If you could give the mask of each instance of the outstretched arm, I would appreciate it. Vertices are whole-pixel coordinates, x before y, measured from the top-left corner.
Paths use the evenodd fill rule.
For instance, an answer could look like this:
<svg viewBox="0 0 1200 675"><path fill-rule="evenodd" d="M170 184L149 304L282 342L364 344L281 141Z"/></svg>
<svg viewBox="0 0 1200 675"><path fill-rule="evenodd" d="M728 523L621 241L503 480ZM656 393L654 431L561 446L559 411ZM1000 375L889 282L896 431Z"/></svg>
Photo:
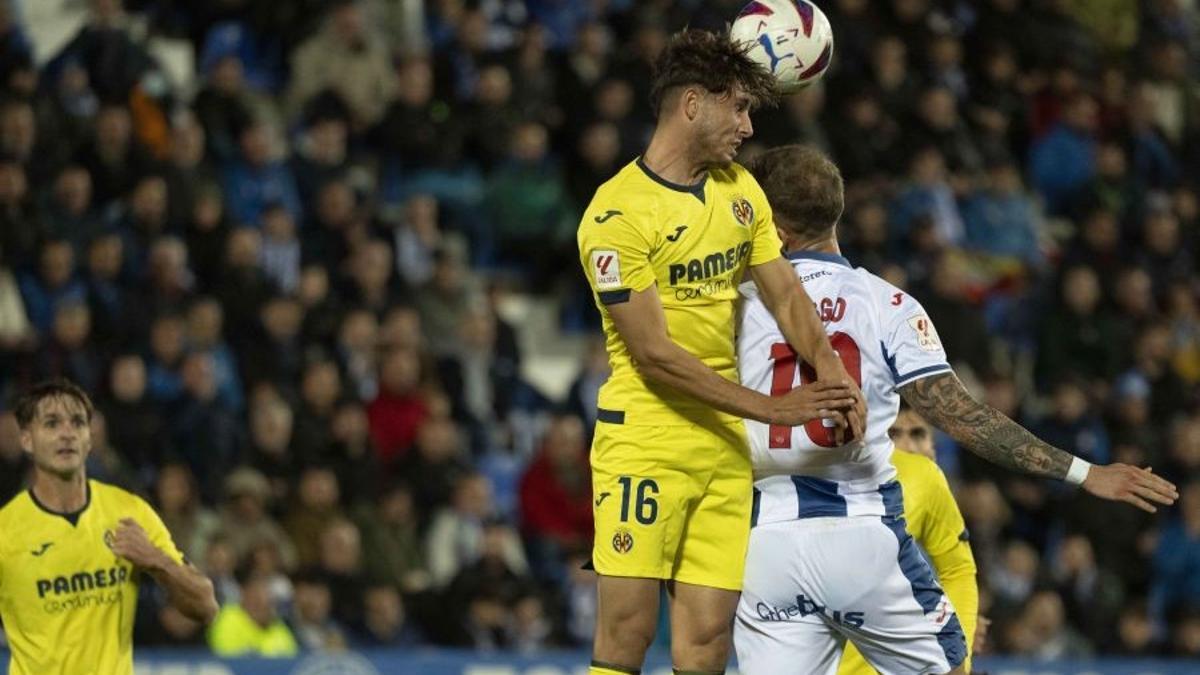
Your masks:
<svg viewBox="0 0 1200 675"><path fill-rule="evenodd" d="M975 454L997 465L1029 475L1065 480L1076 457L1041 440L997 410L974 399L953 373L943 373L918 380L902 387L899 393L917 412ZM1157 510L1150 502L1171 505L1179 495L1174 485L1144 469L1122 464L1088 467L1081 481L1085 490L1098 497L1126 502L1152 513Z"/></svg>

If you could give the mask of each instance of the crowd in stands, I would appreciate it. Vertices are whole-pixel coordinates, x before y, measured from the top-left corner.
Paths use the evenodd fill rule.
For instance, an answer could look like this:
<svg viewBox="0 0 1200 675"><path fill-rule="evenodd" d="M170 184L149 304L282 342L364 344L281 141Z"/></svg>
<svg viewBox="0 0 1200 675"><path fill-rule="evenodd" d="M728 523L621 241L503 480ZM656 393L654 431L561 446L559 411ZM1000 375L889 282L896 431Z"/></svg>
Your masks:
<svg viewBox="0 0 1200 675"><path fill-rule="evenodd" d="M89 474L148 496L188 558L214 579L223 611L209 632L168 607L157 592L143 592L136 635L139 645L207 645L222 654L433 644L527 651L591 643L595 576L584 568L592 536L588 450L598 388L608 373L602 344L592 338L567 397L556 401L521 376L536 359L498 309L513 292L556 307L562 332L592 336L600 324L575 253L574 228L594 189L642 150L654 122L647 102L652 62L670 34L686 25L719 30L736 15L742 0L290 0L90 0L84 26L47 60L37 61L25 15L35 0L0 1L0 388L6 397L42 377L69 376L98 401ZM834 65L821 84L754 114L755 134L741 155L796 141L828 151L847 178L847 209L839 234L846 257L912 292L930 312L957 372L979 396L1060 447L1093 461L1149 465L1182 487L1180 503L1153 516L995 469L941 437L938 459L956 487L980 570L982 610L992 621L986 651L1046 658L1100 654L1200 656L1200 19L1194 0L824 0L836 37ZM0 501L17 494L27 468L11 411L0 414ZM184 45L195 67L182 78L156 55L162 43Z"/></svg>

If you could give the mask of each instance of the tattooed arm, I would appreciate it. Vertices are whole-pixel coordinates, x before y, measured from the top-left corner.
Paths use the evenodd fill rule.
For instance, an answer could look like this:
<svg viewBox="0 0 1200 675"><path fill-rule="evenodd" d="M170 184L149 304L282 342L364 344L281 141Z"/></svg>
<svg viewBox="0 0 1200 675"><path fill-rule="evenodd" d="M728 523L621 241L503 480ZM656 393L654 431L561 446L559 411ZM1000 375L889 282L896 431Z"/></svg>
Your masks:
<svg viewBox="0 0 1200 675"><path fill-rule="evenodd" d="M1073 456L1042 441L996 409L974 399L953 373L945 373L917 380L899 389L901 396L916 412L974 453L995 464L1028 474L1059 479L1065 478Z"/></svg>
<svg viewBox="0 0 1200 675"><path fill-rule="evenodd" d="M1073 455L1047 444L997 410L974 399L953 373L943 373L918 380L902 387L899 392L904 400L919 414L972 452L994 464L1034 476L1064 479L1073 460ZM1113 464L1106 466L1091 466L1081 487L1094 495L1107 499L1125 501L1151 513L1156 509L1150 502L1169 505L1179 496L1174 485L1144 469L1122 464Z"/></svg>

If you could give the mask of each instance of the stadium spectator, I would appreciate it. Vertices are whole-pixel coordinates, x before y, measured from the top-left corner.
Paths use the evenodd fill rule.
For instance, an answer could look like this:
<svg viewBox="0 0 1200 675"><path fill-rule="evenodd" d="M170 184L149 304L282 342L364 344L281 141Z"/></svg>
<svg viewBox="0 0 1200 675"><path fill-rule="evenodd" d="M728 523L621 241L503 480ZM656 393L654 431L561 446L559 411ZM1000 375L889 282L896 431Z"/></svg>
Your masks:
<svg viewBox="0 0 1200 675"><path fill-rule="evenodd" d="M1021 180L1017 167L1008 162L1000 162L989 167L985 188L973 192L966 200L962 210L967 247L998 257L1010 259L1035 268L1040 266L1044 258L1041 246L1040 230L1034 203L1022 189Z"/></svg>
<svg viewBox="0 0 1200 675"><path fill-rule="evenodd" d="M1200 605L1200 578L1196 573L1200 560L1200 483L1194 482L1181 488L1181 499L1174 518L1163 530L1154 555L1154 579L1150 596L1151 608L1160 622L1180 610L1195 611Z"/></svg>
<svg viewBox="0 0 1200 675"><path fill-rule="evenodd" d="M583 423L575 416L560 416L553 421L544 438L540 452L527 469L520 482L520 514L532 566L537 578L558 582L563 573L562 564L566 552L585 547L593 535L591 512L591 473L588 467Z"/></svg>
<svg viewBox="0 0 1200 675"><path fill-rule="evenodd" d="M422 634L411 622L406 614L403 598L394 585L386 584L372 584L364 592L363 602L364 610L363 620L356 639L357 644L370 648L410 648L422 642Z"/></svg>
<svg viewBox="0 0 1200 675"><path fill-rule="evenodd" d="M334 95L326 93L309 102L305 116L304 130L296 142L296 152L290 160L293 174L306 212L310 212L319 187L330 181L349 174L354 168L349 146L348 112L344 103Z"/></svg>
<svg viewBox="0 0 1200 675"><path fill-rule="evenodd" d="M394 256L390 245L383 239L370 239L356 243L351 252L348 273L348 282L345 294L347 300L370 311L376 316L382 315L387 309L403 301L404 291L397 282L394 267Z"/></svg>
<svg viewBox="0 0 1200 675"><path fill-rule="evenodd" d="M235 411L219 398L212 356L197 352L186 355L181 365L182 394L168 409L172 448L191 468L197 480L201 494L209 501L215 500L222 479L238 462L244 447L244 430Z"/></svg>
<svg viewBox="0 0 1200 675"><path fill-rule="evenodd" d="M275 130L268 121L260 118L247 121L237 133L238 154L228 160L223 170L224 194L231 219L238 225L252 225L259 222L264 209L269 203L282 203L295 220L302 217L300 197L290 168L280 157L273 137Z"/></svg>
<svg viewBox="0 0 1200 675"><path fill-rule="evenodd" d="M1096 102L1088 94L1078 94L1066 104L1062 121L1056 124L1046 135L1034 142L1030 150L1029 170L1033 186L1046 202L1048 212L1055 215L1064 213L1071 202L1094 175L1095 141L1094 134L1097 110Z"/></svg>
<svg viewBox="0 0 1200 675"><path fill-rule="evenodd" d="M81 301L60 302L55 308L53 322L50 333L43 341L35 367L35 376L39 379L55 377L67 377L94 392L104 378L98 350L90 338L91 328L91 314L87 304Z"/></svg>
<svg viewBox="0 0 1200 675"><path fill-rule="evenodd" d="M292 447L294 422L293 410L282 396L268 384L261 394L252 400L249 411L249 436L248 463L270 482L270 493L273 500L282 501L287 498L292 484L301 471L301 463L296 457Z"/></svg>
<svg viewBox="0 0 1200 675"><path fill-rule="evenodd" d="M167 217L175 233L179 233L181 224L188 220L203 186L217 183L219 178L211 157L206 151L204 128L191 110L185 110L172 118L170 154L161 171L166 184L169 200Z"/></svg>
<svg viewBox="0 0 1200 675"><path fill-rule="evenodd" d="M460 430L448 416L448 405L443 401L438 403L442 408L432 415L418 430L414 451L396 468L396 475L404 477L413 487L418 511L425 520L422 525L426 525L434 510L447 502L459 477L469 472L471 468Z"/></svg>
<svg viewBox="0 0 1200 675"><path fill-rule="evenodd" d="M518 537L503 525L489 520L496 512L491 485L487 478L480 474L462 475L455 483L450 503L434 514L428 531L426 545L429 567L434 588L445 588L465 569L476 564L487 551L499 557L506 569L516 574L526 573L528 565Z"/></svg>
<svg viewBox="0 0 1200 675"><path fill-rule="evenodd" d="M341 0L333 3L325 24L317 34L300 44L290 57L292 72L288 100L293 110L297 110L315 95L327 89L336 92L351 112L351 128L361 132L379 121L397 86L389 48L371 29L358 0Z"/></svg>
<svg viewBox="0 0 1200 675"><path fill-rule="evenodd" d="M434 356L451 355L459 346L458 337L463 315L472 307L482 302L482 293L475 275L468 269L462 252L450 247L445 247L435 253L433 278L427 285L419 290L416 301L426 342Z"/></svg>
<svg viewBox="0 0 1200 675"><path fill-rule="evenodd" d="M269 383L291 391L306 369L304 363L305 356L302 332L305 317L303 304L288 296L272 295L265 299L256 311L255 325L241 334L241 366L244 380L249 383Z"/></svg>
<svg viewBox="0 0 1200 675"><path fill-rule="evenodd" d="M158 474L155 486L155 495L158 512L180 549L188 560L202 561L206 559L207 549L219 526L219 518L201 503L193 475L184 463L171 463L163 466Z"/></svg>
<svg viewBox="0 0 1200 675"><path fill-rule="evenodd" d="M1007 636L1008 648L1014 653L1045 661L1056 659L1087 658L1091 653L1091 648L1083 637L1066 623L1062 599L1055 591L1045 590L1033 594L1016 620L1010 624Z"/></svg>
<svg viewBox="0 0 1200 675"><path fill-rule="evenodd" d="M78 254L82 254L87 249L87 245L103 232L104 225L99 215L93 207L91 177L86 169L78 165L67 165L55 176L53 193L44 200L43 209L45 216L46 233L49 237L68 239Z"/></svg>
<svg viewBox="0 0 1200 675"><path fill-rule="evenodd" d="M517 604L528 595L532 584L516 533L501 521L491 520L476 533L474 559L466 562L456 573L445 590L449 611L458 630L451 637L452 644L470 645L483 650L513 647L517 624L514 610ZM431 563L435 560L431 550Z"/></svg>
<svg viewBox="0 0 1200 675"><path fill-rule="evenodd" d="M304 366L301 376L300 391L300 403L297 409L294 437L296 452L301 461L321 456L333 440L330 425L336 404L342 393L343 386L340 373L334 361L317 357Z"/></svg>
<svg viewBox="0 0 1200 675"><path fill-rule="evenodd" d="M503 252L501 264L511 264L519 260L551 261L558 255L565 255L575 223L574 213L560 169L549 155L549 135L545 126L534 122L525 122L515 126L511 134L511 146L506 149L503 165L498 167L486 189L485 205L494 223L497 248ZM551 281L545 271L530 280L535 289ZM523 267L537 270L538 266L526 262Z"/></svg>
<svg viewBox="0 0 1200 675"><path fill-rule="evenodd" d="M320 573L312 570L302 570L293 576L295 592L291 613L287 621L301 649L308 651L316 651L341 650L346 648L348 640L345 630L332 616L332 595L329 585Z"/></svg>
<svg viewBox="0 0 1200 675"><path fill-rule="evenodd" d="M1056 557L1051 563L1053 583L1064 603L1066 617L1070 625L1078 627L1083 635L1093 644L1102 644L1110 638L1125 602L1125 586L1121 579L1111 571L1098 565L1091 545L1087 538L1081 535L1071 535L1061 543Z"/></svg>
<svg viewBox="0 0 1200 675"><path fill-rule="evenodd" d="M93 339L102 349L111 354L143 335L146 329L145 317L139 306L139 294L121 279L123 265L124 245L119 235L111 232L94 237L86 247L87 255L86 281L88 290L88 304L93 316Z"/></svg>
<svg viewBox="0 0 1200 675"><path fill-rule="evenodd" d="M1047 384L1060 380L1067 372L1082 377L1090 383L1102 382L1115 375L1120 365L1121 354L1116 341L1116 325L1109 313L1102 306L1103 297L1096 271L1080 265L1069 269L1062 274L1059 301L1054 311L1041 322L1042 331L1038 338L1038 371L1040 380Z"/></svg>
<svg viewBox="0 0 1200 675"><path fill-rule="evenodd" d="M303 568L316 564L320 553L322 533L334 522L345 518L340 505L342 494L336 475L326 467L310 466L299 475L296 485L294 504L289 510L284 526L292 541L297 553L297 563Z"/></svg>
<svg viewBox="0 0 1200 675"><path fill-rule="evenodd" d="M323 575L333 593L333 617L344 626L356 626L361 621L363 593L367 581L363 571L361 535L357 526L343 516L331 519L318 535L318 556L316 567Z"/></svg>
<svg viewBox="0 0 1200 675"><path fill-rule="evenodd" d="M0 476L0 498L6 502L22 490L29 464L28 458L20 446L18 425L14 413L7 411L0 415L0 468L4 469Z"/></svg>
<svg viewBox="0 0 1200 675"><path fill-rule="evenodd" d="M141 178L150 173L155 167L155 160L138 142L133 135L133 123L129 110L119 103L106 103L96 114L93 138L80 148L75 159L87 169L93 180L95 202L102 208L108 207L127 194Z"/></svg>
<svg viewBox="0 0 1200 675"><path fill-rule="evenodd" d="M424 543L418 530L418 518L411 489L403 483L397 483L381 492L373 505L359 507L356 519L363 533L364 564L368 578L400 589L409 594L418 593L427 589L431 581L425 562Z"/></svg>
<svg viewBox="0 0 1200 675"><path fill-rule="evenodd" d="M209 629L208 642L214 653L224 657L249 656L272 657L285 657L297 655L299 648L295 636L280 616L270 596L267 575L246 571L239 575L240 601L223 606Z"/></svg>
<svg viewBox="0 0 1200 675"><path fill-rule="evenodd" d="M261 253L261 266L266 277L278 290L289 294L296 291L300 281L301 265L301 247L297 232L296 224L290 213L280 204L275 203L267 206L262 215L263 243Z"/></svg>
<svg viewBox="0 0 1200 675"><path fill-rule="evenodd" d="M940 246L960 245L964 239L963 223L953 189L947 180L945 158L937 147L931 145L918 148L911 156L907 185L899 191L891 207L890 219L893 225L893 236L902 242L912 236L918 222L927 218L931 225L933 240Z"/></svg>
<svg viewBox="0 0 1200 675"><path fill-rule="evenodd" d="M229 474L224 481L225 503L220 514L221 523L220 530L236 567L236 561L241 560L260 542L269 542L279 551L284 569L295 568L296 552L289 538L268 511L271 500L271 488L265 477L256 470L242 467Z"/></svg>
<svg viewBox="0 0 1200 675"><path fill-rule="evenodd" d="M420 429L429 413L427 405L420 390L421 366L418 353L410 349L394 348L383 355L379 365L380 370L378 393L366 408L373 442L380 464L388 466L404 459L409 453Z"/></svg>
<svg viewBox="0 0 1200 675"><path fill-rule="evenodd" d="M220 303L210 296L202 296L193 300L187 311L186 319L187 327L187 349L208 354L212 359L217 389L219 398L235 412L240 412L245 408L244 389L240 377L235 353L224 337L224 312ZM178 250L186 251L181 245Z"/></svg>
<svg viewBox="0 0 1200 675"><path fill-rule="evenodd" d="M37 273L27 272L18 277L18 283L27 315L34 329L44 336L51 331L56 307L62 303L86 302L86 286L76 273L76 256L69 242L61 239L45 241L38 254Z"/></svg>

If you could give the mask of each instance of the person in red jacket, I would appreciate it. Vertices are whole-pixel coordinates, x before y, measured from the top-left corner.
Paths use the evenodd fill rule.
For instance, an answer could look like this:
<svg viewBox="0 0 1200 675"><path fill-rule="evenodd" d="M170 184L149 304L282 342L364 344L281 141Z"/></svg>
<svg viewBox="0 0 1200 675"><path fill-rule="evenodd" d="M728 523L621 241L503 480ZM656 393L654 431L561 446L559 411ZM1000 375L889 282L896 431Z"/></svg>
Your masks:
<svg viewBox="0 0 1200 675"><path fill-rule="evenodd" d="M379 395L367 406L370 433L380 464L388 466L404 458L415 441L419 429L429 415L428 407L420 389L420 361L416 351L409 349L395 348L385 355L380 365Z"/></svg>
<svg viewBox="0 0 1200 675"><path fill-rule="evenodd" d="M582 421L575 415L559 415L551 422L539 453L527 469L520 482L520 499L521 517L530 555L530 562L536 575L542 578L557 579L563 575L562 559L571 551L589 547L593 534L591 476Z"/></svg>

